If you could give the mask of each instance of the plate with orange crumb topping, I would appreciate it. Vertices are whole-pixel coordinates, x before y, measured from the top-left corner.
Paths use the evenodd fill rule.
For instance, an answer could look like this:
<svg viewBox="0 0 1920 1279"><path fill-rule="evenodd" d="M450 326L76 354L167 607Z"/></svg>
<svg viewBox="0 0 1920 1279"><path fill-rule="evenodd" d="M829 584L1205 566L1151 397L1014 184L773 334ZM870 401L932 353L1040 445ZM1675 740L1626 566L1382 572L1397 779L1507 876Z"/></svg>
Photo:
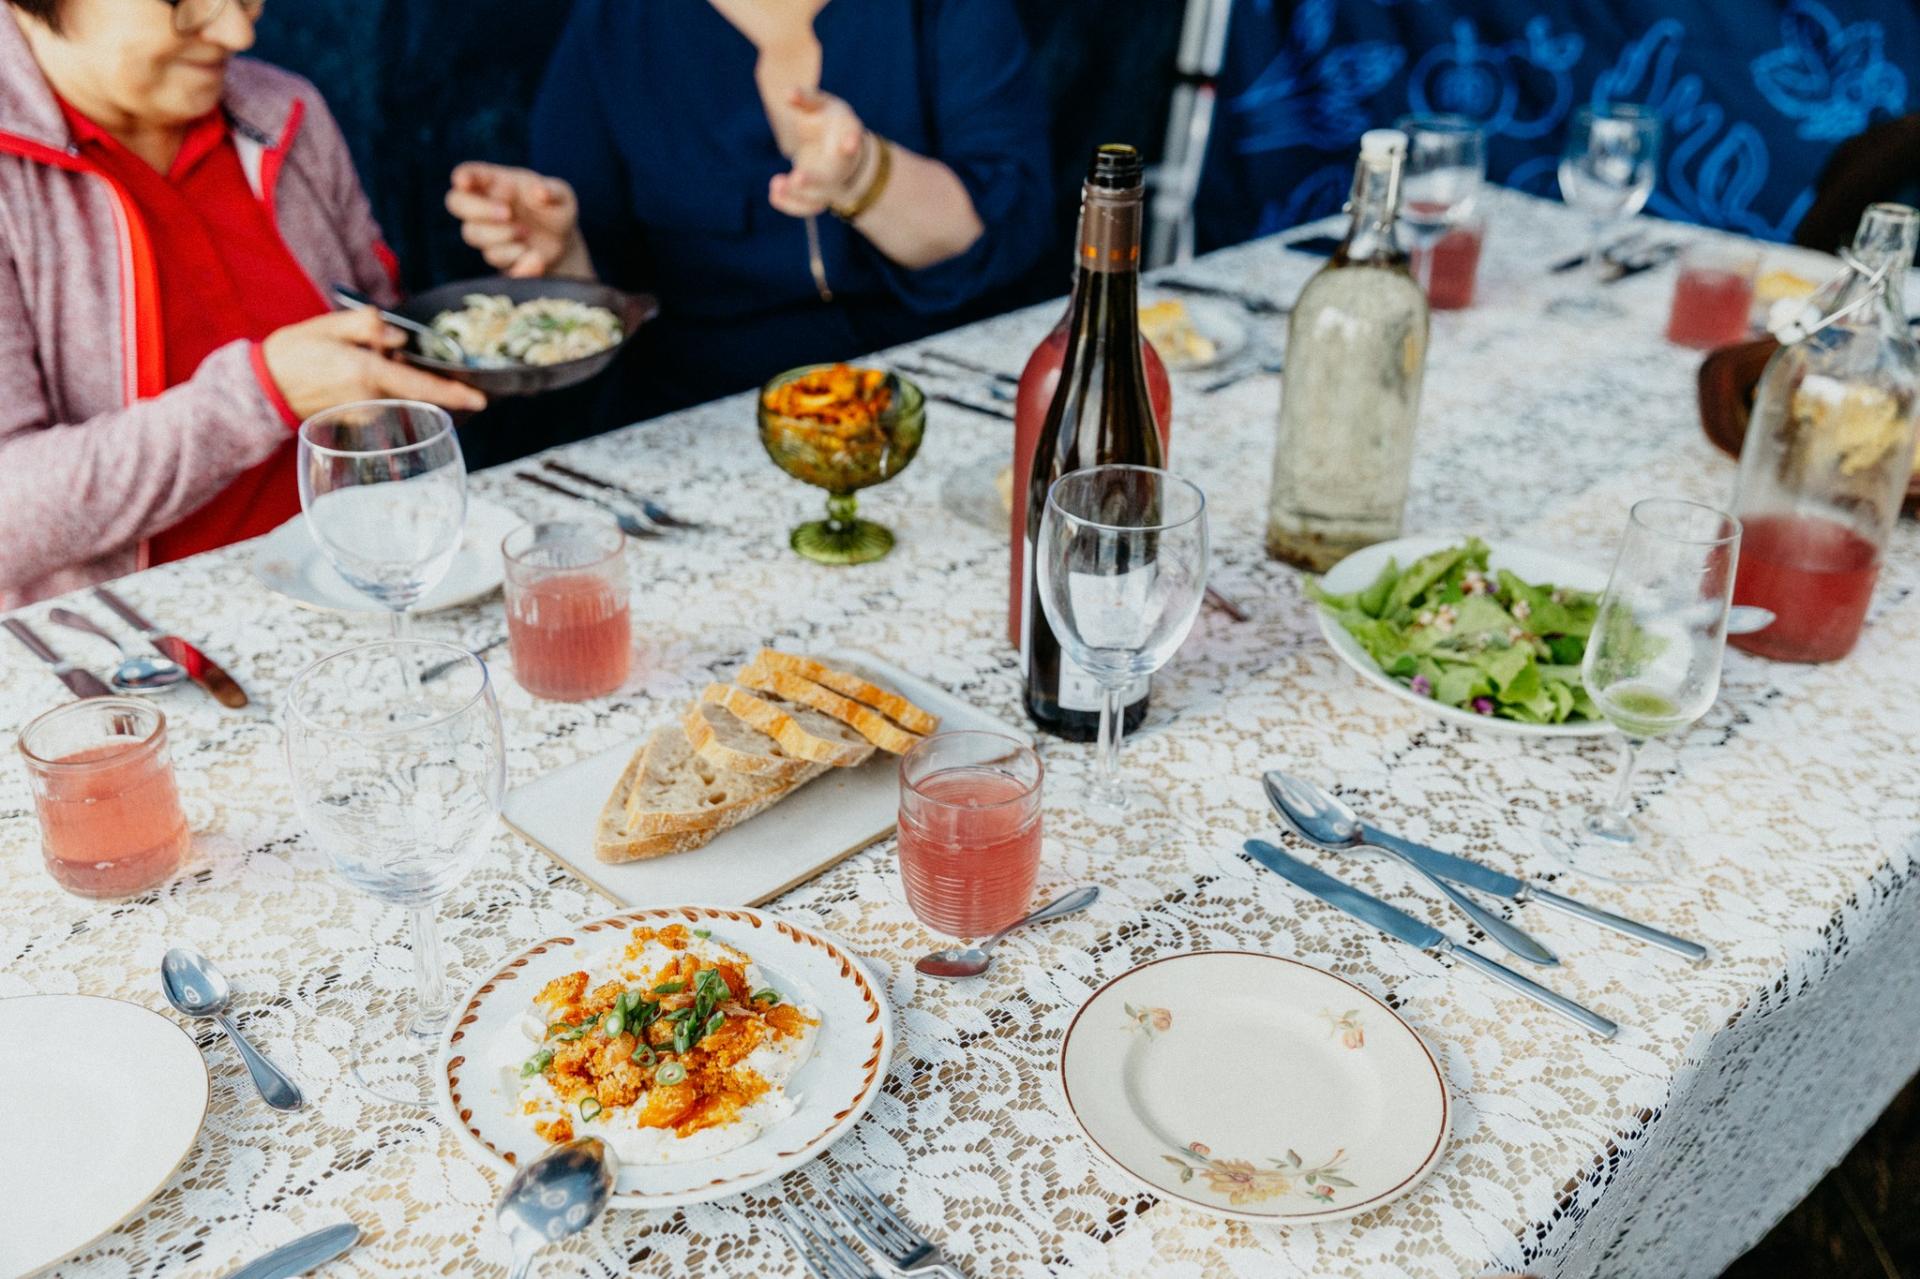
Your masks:
<svg viewBox="0 0 1920 1279"><path fill-rule="evenodd" d="M677 906L634 909L596 919L528 948L503 964L461 1003L443 1044L438 1082L451 1121L467 1142L499 1164L516 1165L552 1144L590 1135L604 1140L621 1162L614 1204L649 1209L709 1201L746 1190L809 1161L852 1127L874 1102L885 1076L892 1045L892 1016L879 983L841 942L777 916L746 908Z"/></svg>

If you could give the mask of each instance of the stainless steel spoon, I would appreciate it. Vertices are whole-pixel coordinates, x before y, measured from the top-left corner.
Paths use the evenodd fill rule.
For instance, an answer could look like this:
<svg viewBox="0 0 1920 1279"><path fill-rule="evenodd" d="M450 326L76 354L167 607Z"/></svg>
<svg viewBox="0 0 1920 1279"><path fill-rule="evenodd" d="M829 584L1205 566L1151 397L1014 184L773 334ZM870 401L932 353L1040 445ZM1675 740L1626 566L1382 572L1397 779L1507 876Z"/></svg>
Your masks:
<svg viewBox="0 0 1920 1279"><path fill-rule="evenodd" d="M116 690L124 692L155 692L173 688L188 679L186 668L160 653L130 655L117 638L86 616L64 607L56 607L50 611L49 618L58 625L103 639L112 644L120 654L122 660L108 679Z"/></svg>
<svg viewBox="0 0 1920 1279"><path fill-rule="evenodd" d="M1392 858L1420 874L1498 945L1520 958L1545 966L1558 966L1558 956L1530 935L1486 910L1466 894L1393 849L1365 841L1358 816L1336 797L1300 780L1269 771L1262 782L1271 804L1287 828L1311 845L1333 852L1370 851Z"/></svg>
<svg viewBox="0 0 1920 1279"><path fill-rule="evenodd" d="M369 307L374 308L385 322L412 334L418 339L422 353L432 358L459 365L474 365L474 361L456 339L410 318L381 307L369 296L347 285L335 282L331 287L334 302L342 309Z"/></svg>
<svg viewBox="0 0 1920 1279"><path fill-rule="evenodd" d="M974 946L950 948L930 954L917 961L915 968L922 974L945 979L973 977L984 973L990 965L992 948L1013 931L1030 924L1048 921L1077 913L1091 905L1099 897L1099 887L1087 885L1072 890Z"/></svg>
<svg viewBox="0 0 1920 1279"><path fill-rule="evenodd" d="M535 1254L543 1247L585 1229L604 1211L618 1178L618 1160L601 1139L588 1137L552 1147L516 1173L496 1204L495 1219L511 1243L515 1255L508 1279L524 1279L530 1273Z"/></svg>
<svg viewBox="0 0 1920 1279"><path fill-rule="evenodd" d="M162 989L170 1005L182 1015L198 1018L212 1017L230 1040L246 1066L257 1089L269 1107L282 1111L299 1110L305 1102L300 1089L281 1069L251 1045L226 1013L231 1001L231 988L225 976L203 955L192 947L173 947L165 954L162 964Z"/></svg>

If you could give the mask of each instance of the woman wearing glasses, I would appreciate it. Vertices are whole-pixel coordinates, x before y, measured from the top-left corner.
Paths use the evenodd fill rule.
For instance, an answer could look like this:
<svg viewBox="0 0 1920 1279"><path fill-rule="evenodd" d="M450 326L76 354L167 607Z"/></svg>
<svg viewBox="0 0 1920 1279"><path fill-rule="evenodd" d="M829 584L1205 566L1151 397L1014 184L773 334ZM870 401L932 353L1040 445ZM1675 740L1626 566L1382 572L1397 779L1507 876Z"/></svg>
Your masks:
<svg viewBox="0 0 1920 1279"><path fill-rule="evenodd" d="M293 434L303 417L343 402L393 395L464 409L481 407L479 394L384 357L402 338L370 312L330 314L320 287L339 279L385 301L396 294L389 261L338 130L314 88L293 75L234 56L250 47L263 0L8 0L0 20L0 545L0 609L265 532L298 511Z"/></svg>

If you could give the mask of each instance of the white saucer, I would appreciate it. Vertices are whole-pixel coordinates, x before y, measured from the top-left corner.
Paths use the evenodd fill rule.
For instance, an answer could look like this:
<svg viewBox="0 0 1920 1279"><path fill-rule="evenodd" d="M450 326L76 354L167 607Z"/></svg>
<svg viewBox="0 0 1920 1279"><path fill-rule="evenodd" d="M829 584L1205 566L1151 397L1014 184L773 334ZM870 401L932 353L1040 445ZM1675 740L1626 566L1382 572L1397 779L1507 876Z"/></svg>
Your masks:
<svg viewBox="0 0 1920 1279"><path fill-rule="evenodd" d="M259 540L252 559L253 574L270 589L308 608L335 613L379 613L385 611L345 582L326 559L306 529L303 515L294 517ZM473 602L499 589L504 575L500 544L507 534L527 521L507 508L468 494L464 536L446 577L413 609L413 613L427 613Z"/></svg>
<svg viewBox="0 0 1920 1279"><path fill-rule="evenodd" d="M33 995L0 1000L0 1098L6 1098L0 1142L0 1276L28 1276L83 1249L135 1213L165 1185L194 1147L209 1101L209 1077L199 1048L173 1020L138 1005L95 996Z"/></svg>

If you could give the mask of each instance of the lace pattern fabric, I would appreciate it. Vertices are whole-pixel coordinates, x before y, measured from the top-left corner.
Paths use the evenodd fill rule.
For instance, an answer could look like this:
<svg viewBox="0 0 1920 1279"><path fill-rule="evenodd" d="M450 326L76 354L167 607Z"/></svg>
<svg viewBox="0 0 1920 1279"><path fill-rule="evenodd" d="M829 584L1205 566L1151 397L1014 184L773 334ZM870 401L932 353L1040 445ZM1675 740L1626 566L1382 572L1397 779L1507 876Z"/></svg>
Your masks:
<svg viewBox="0 0 1920 1279"><path fill-rule="evenodd" d="M1562 882L1532 835L1605 791L1616 761L1607 741L1526 742L1447 727L1363 685L1326 650L1294 573L1265 560L1261 538L1276 384L1261 376L1208 396L1200 374L1176 385L1175 465L1207 487L1216 520L1217 584L1253 613L1244 625L1209 612L1157 686L1151 718L1124 753L1139 809L1123 828L1050 804L1042 892L1092 880L1104 894L1088 914L1010 938L990 976L953 986L919 978L910 962L934 943L907 912L888 843L864 852L770 905L843 938L883 974L898 1015L898 1045L881 1100L828 1159L857 1169L979 1277L1113 1274L1709 1276L1761 1234L1847 1147L1920 1060L1919 691L1909 660L1920 641L1920 529L1898 529L1861 647L1838 666L1792 668L1730 653L1722 698L1694 731L1649 751L1641 793L1649 818L1687 836L1697 867L1675 883L1630 889ZM369 1101L347 1079L357 1037L398 1023L411 985L404 920L338 883L292 813L273 702L307 661L374 633L379 623L297 609L254 583L243 548L159 568L124 583L135 605L205 641L258 698L235 714L190 693L168 701L179 786L200 839L190 872L146 899L96 904L62 894L43 871L21 770L0 768L0 993L101 992L162 1008L156 968L167 944L193 942L234 977L241 1023L304 1084L311 1104L295 1116L268 1111L215 1031L193 1027L214 1072L214 1104L195 1152L156 1200L59 1273L81 1279L211 1277L303 1232L350 1215L368 1238L328 1272L362 1277L477 1273L507 1260L489 1212L500 1181L435 1120ZM1384 1210L1344 1223L1291 1230L1223 1223L1156 1200L1100 1160L1060 1104L1055 1054L1072 1012L1102 983L1149 957L1196 948L1260 949L1332 969L1391 1002L1436 1051L1456 1104L1451 1149L1423 1187ZM786 553L783 529L816 499L758 456L748 401L737 397L570 448L573 462L662 492L714 530L637 545L633 613L644 661L620 695L584 706L538 702L501 678L510 785L632 738L761 644L859 646L889 656L1017 724L1021 675L1002 638L1006 542L949 515L938 496L950 471L1008 448L1005 424L948 407L935 414L917 466L862 499L902 536L891 558L856 570L820 568ZM1544 313L1545 298L1569 283L1541 268L1579 245L1585 229L1556 206L1499 197L1477 308L1436 317L1408 526L1521 537L1605 564L1630 501L1656 491L1725 502L1734 470L1700 435L1692 394L1695 357L1660 340L1671 276L1653 272L1613 287L1628 316L1582 331ZM1273 831L1256 777L1276 763L1338 786L1378 821L1712 944L1714 960L1699 967L1536 907L1523 920L1565 959L1551 984L1623 1022L1619 1040L1601 1044L1484 980L1362 928L1245 861L1240 840ZM674 1214L615 1213L547 1258L543 1274L801 1274L766 1213L806 1176ZM462 990L503 955L608 907L542 854L504 831L442 912L451 985ZM1288 299L1318 263L1266 242L1215 255L1190 272ZM1056 316L1050 305L937 339L956 353L1011 369ZM36 662L0 646L0 721L17 727L60 694ZM1458 922L1389 863L1356 857L1338 873L1465 938ZM481 643L501 624L496 601L419 619L422 634ZM530 515L564 506L503 473L475 476L474 489ZM1092 765L1089 747L1044 744L1060 796Z"/></svg>

